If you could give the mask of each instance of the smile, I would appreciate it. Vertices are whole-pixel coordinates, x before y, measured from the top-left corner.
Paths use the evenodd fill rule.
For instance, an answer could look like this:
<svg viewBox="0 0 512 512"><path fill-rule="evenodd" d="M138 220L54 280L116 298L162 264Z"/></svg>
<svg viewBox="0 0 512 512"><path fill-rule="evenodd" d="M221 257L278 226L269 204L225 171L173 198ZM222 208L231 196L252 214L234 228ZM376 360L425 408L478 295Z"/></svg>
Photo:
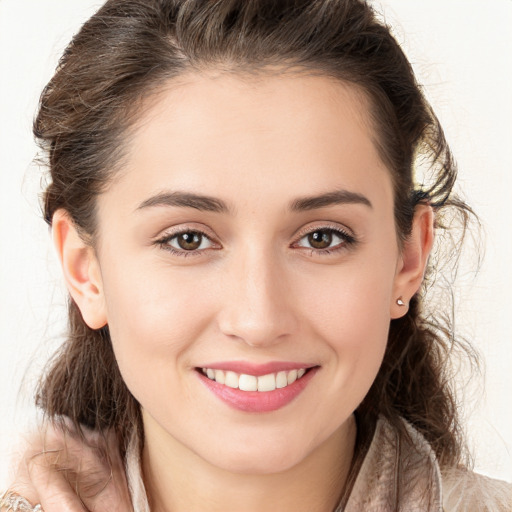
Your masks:
<svg viewBox="0 0 512 512"><path fill-rule="evenodd" d="M264 374L261 368L253 372L259 374L239 373L233 370L202 367L196 368L196 374L204 385L213 395L232 408L242 412L255 413L264 413L278 410L295 400L302 392L320 369L319 366L286 369L282 369L282 364L281 369L273 373L269 367Z"/></svg>
<svg viewBox="0 0 512 512"><path fill-rule="evenodd" d="M306 368L295 369L288 371L282 371L259 376L244 374L239 374L233 371L227 371L209 368L202 368L202 371L209 379L234 389L238 389L249 392L253 391L264 392L268 392L285 388L304 376L306 372Z"/></svg>

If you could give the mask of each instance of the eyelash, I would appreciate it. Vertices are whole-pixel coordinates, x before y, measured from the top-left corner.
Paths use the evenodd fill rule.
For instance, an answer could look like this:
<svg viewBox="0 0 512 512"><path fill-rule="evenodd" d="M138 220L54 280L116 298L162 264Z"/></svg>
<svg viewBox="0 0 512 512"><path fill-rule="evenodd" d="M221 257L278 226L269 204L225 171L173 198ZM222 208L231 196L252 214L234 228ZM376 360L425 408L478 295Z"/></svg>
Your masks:
<svg viewBox="0 0 512 512"><path fill-rule="evenodd" d="M337 226L324 225L311 229L307 229L299 234L298 238L292 245L292 247L299 243L301 240L314 233L322 232L331 234L339 238L342 241L333 247L323 249L319 249L311 247L301 247L308 251L312 255L328 256L342 251L356 245L357 241L355 237L347 231Z"/></svg>
<svg viewBox="0 0 512 512"><path fill-rule="evenodd" d="M302 249L309 251L311 255L316 255L327 256L343 250L355 245L357 241L354 236L339 227L327 226L322 226L314 229L310 229L301 233L296 240L290 247L296 247L301 240L308 236L318 232L326 232L339 238L343 241L331 248L319 249L311 247L302 247ZM211 244L215 245L210 236L200 229L184 229L168 235L155 241L159 247L178 257L183 257L200 256L201 253L211 248L201 250L197 249L188 251L184 249L179 250L168 244L173 240L184 234L197 234L207 239Z"/></svg>
<svg viewBox="0 0 512 512"><path fill-rule="evenodd" d="M199 229L191 229L185 229L166 235L162 238L157 240L156 243L161 248L169 252L173 255L180 257L200 256L203 251L208 249L197 250L199 249L193 250L177 249L168 244L179 236L186 234L197 234L205 238L215 245L210 236L203 231Z"/></svg>

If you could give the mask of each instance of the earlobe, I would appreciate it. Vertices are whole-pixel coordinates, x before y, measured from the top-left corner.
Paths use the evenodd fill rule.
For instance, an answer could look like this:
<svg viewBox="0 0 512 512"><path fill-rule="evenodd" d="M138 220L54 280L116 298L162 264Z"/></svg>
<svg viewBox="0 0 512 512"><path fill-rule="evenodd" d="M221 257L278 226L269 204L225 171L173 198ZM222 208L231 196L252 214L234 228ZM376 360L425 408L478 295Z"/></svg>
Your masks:
<svg viewBox="0 0 512 512"><path fill-rule="evenodd" d="M394 289L390 307L390 315L392 319L399 318L405 315L408 309L408 304L411 298L420 288L434 240L434 215L432 206L421 204L416 207L411 234L405 242L400 257L397 267L394 283Z"/></svg>
<svg viewBox="0 0 512 512"><path fill-rule="evenodd" d="M86 324L93 329L99 329L107 324L102 282L99 264L94 249L82 239L68 213L62 209L55 212L52 223L53 242L60 260L64 276L69 293L79 309Z"/></svg>

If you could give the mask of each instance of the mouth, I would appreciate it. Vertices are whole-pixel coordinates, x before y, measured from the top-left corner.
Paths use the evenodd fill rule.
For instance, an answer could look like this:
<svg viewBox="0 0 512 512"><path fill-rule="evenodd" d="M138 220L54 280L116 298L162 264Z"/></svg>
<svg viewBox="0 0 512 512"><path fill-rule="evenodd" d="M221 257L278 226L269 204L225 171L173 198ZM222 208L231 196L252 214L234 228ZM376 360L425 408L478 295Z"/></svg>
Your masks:
<svg viewBox="0 0 512 512"><path fill-rule="evenodd" d="M209 379L230 388L248 392L269 392L278 389L284 389L303 377L312 368L300 368L287 371L281 371L258 376L244 373L240 374L233 371L228 371L210 368L202 368L198 369Z"/></svg>
<svg viewBox="0 0 512 512"><path fill-rule="evenodd" d="M223 368L207 367L199 367L195 369L200 380L213 395L232 408L243 412L260 413L275 411L284 407L299 396L320 369L320 366L300 367L272 372L253 371L252 373L240 373L226 368L226 364Z"/></svg>

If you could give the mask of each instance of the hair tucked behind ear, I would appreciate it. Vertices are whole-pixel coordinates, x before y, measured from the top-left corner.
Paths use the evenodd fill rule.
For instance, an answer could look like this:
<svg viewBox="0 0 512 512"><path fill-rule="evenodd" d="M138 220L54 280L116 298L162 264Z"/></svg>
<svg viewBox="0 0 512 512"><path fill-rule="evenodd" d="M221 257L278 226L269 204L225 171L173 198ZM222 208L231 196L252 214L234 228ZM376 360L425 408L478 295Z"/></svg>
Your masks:
<svg viewBox="0 0 512 512"><path fill-rule="evenodd" d="M437 212L437 232L442 231L443 210L459 211L464 225L471 210L451 196L457 170L438 121L419 88L410 65L388 28L380 22L366 2L355 0L110 0L85 24L64 53L56 73L43 92L33 130L47 158L51 179L44 198L45 219L50 223L57 208L66 209L86 241L94 245L96 230L96 197L106 188L121 165L129 142L129 130L148 97L168 81L188 71L217 70L227 73L273 73L276 68L297 69L330 77L358 87L369 99L376 146L393 179L396 229L401 244L410 235L415 206L420 202L429 202ZM369 424L380 413L400 428L400 416L408 420L430 441L442 465L456 465L461 459L461 439L455 398L452 393L448 357L457 345L448 319L424 310L423 292L412 298L406 317L392 321L387 350L378 377L359 409L360 420ZM50 416L65 415L94 429L115 428L124 446L134 426L140 427L140 409L123 382L111 346L108 329L93 331L84 324L74 303L70 304L69 338L53 360L39 387L38 403ZM415 184L414 175L418 161L428 168L420 184Z"/></svg>

